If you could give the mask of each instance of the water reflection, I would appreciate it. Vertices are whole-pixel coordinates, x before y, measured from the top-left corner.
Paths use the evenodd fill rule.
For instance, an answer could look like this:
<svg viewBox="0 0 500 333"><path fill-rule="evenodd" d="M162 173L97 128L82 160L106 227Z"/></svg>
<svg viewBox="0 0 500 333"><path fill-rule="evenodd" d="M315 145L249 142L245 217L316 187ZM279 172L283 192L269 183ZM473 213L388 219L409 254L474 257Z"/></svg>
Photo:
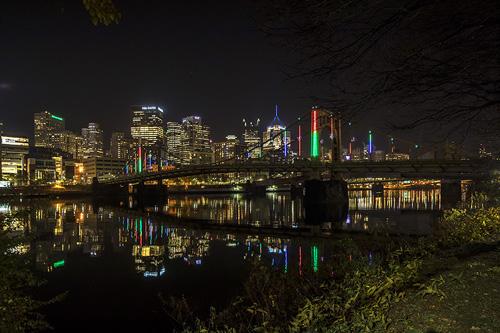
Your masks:
<svg viewBox="0 0 500 333"><path fill-rule="evenodd" d="M120 206L105 206L88 201L57 201L39 200L4 203L0 207L3 212L27 212L17 217L16 232L29 234L34 237L29 243L21 246L20 251L31 251L37 268L46 273L51 296L70 290L68 301L51 312L55 322L69 322L68 326L58 326L68 330L83 316L90 322L102 320L98 313L109 313L109 308L114 308L121 317L112 322L127 323L133 316L138 304L156 313L161 313L161 306L158 302L158 292L167 295L190 295L192 301L200 306L219 305L237 295L253 261L260 261L281 272L302 275L308 272L333 274L332 268L347 264L356 257L369 265L382 245L368 237L354 246L362 252L353 253L343 241L324 238L251 235L241 232L229 232L222 227L218 229L203 228L205 222L193 224L191 219L210 220L216 223L279 227L302 227L303 208L301 199L286 194L274 193L266 196L251 198L239 195L193 196L174 196L138 210L127 208L132 202L125 202ZM432 190L420 191L386 191L383 197L374 196L370 191L358 191L349 193L349 213L341 223L342 229L362 231L389 228L396 232L417 233L429 233L432 229L432 219L440 208L439 192ZM159 315L157 320L162 324L165 318Z"/></svg>
<svg viewBox="0 0 500 333"><path fill-rule="evenodd" d="M323 259L331 256L328 243L321 245L302 239L291 239L276 237L250 236L219 231L210 232L185 228L173 227L167 222L155 220L154 212L182 219L204 219L224 223L296 227L302 224L303 209L300 198L293 198L286 194L273 193L265 197L249 198L240 195L192 196L169 197L166 202L147 208L145 213L109 207L105 208L93 205L89 202L41 201L19 202L1 206L4 211L15 211L29 209L29 214L20 220L25 231L37 237L30 245L34 251L37 266L42 270L50 271L63 265L67 261L66 254L76 250L90 257L100 257L106 252L127 253L132 257L135 271L148 278L164 276L168 271L168 262L178 260L187 265L200 266L211 253L211 248L217 243L237 250L241 259L255 258L268 260L271 265L288 272L292 269L300 273L305 266L317 272ZM439 190L416 190L386 191L382 197L374 196L371 191L354 191L349 193L349 213L340 226L345 230L368 231L380 229L413 234L424 234L432 232L432 224L440 207Z"/></svg>

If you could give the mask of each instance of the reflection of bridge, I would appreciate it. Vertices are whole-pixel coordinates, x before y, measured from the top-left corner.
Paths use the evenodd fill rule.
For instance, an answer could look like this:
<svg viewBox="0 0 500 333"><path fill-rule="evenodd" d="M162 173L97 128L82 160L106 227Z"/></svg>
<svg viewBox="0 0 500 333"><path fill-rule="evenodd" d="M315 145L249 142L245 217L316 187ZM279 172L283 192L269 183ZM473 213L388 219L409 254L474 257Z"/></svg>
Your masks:
<svg viewBox="0 0 500 333"><path fill-rule="evenodd" d="M234 162L225 164L217 164L185 166L166 171L152 172L145 172L137 174L120 176L116 178L104 181L103 184L128 184L167 179L215 174L240 173L264 173L300 176L307 178L312 175L332 174L347 178L385 177L407 179L476 179L488 177L493 165L482 160L418 160L371 162L345 162L325 163L303 160L297 160L293 162L276 163L261 161Z"/></svg>

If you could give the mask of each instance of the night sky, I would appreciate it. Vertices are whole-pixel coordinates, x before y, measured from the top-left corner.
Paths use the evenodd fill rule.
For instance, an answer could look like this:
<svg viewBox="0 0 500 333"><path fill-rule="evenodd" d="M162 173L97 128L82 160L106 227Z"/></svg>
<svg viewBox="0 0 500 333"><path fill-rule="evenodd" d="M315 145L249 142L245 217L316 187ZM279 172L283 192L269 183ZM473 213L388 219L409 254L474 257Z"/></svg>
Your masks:
<svg viewBox="0 0 500 333"><path fill-rule="evenodd" d="M167 4L163 2L116 2L124 17L118 25L94 26L80 1L22 1L9 5L2 3L0 9L1 44L0 63L0 111L5 131L32 135L33 113L45 110L66 118L67 128L77 131L89 122L99 122L109 137L111 130L128 130L130 118L129 106L136 104L160 105L167 109L166 121L179 121L181 117L192 114L201 115L213 129L214 137L219 139L230 133L241 134L243 117L252 118L261 117L265 124L271 122L276 102L281 108L283 121L290 122L310 107L309 91L300 88L300 82L286 81L283 72L284 53L270 42L256 26L254 8L250 2L238 1L186 1Z"/></svg>

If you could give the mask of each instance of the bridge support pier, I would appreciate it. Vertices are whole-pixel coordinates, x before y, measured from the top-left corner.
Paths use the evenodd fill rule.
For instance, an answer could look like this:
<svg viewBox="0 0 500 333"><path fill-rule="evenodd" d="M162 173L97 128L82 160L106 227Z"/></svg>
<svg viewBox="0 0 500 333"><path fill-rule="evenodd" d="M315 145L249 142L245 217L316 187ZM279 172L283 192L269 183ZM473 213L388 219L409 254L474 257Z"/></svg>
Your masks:
<svg viewBox="0 0 500 333"><path fill-rule="evenodd" d="M304 197L305 219L306 224L320 224L326 222L340 222L344 220L347 215L348 205L348 195L347 184L344 180L334 179L327 181L312 179L304 182L305 195Z"/></svg>
<svg viewBox="0 0 500 333"><path fill-rule="evenodd" d="M262 185L258 185L254 182L247 182L244 186L244 191L246 194L255 195L260 195L265 194L266 190L266 186Z"/></svg>
<svg viewBox="0 0 500 333"><path fill-rule="evenodd" d="M462 197L461 182L460 180L441 180L441 208L446 209L452 208L456 206L460 202Z"/></svg>
<svg viewBox="0 0 500 333"><path fill-rule="evenodd" d="M372 194L375 196L383 196L384 188L384 187L383 183L373 183L372 186L371 191L372 189Z"/></svg>

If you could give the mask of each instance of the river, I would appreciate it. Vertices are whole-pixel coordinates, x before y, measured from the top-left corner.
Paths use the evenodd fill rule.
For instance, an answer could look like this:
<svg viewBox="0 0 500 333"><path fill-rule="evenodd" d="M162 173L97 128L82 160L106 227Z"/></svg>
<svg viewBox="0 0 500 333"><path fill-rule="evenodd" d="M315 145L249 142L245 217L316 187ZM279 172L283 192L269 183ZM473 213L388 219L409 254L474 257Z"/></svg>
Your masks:
<svg viewBox="0 0 500 333"><path fill-rule="evenodd" d="M99 330L109 326L115 330L170 331L171 324L164 312L160 296L164 298L185 296L196 312L206 316L210 305L221 308L241 291L253 261L260 261L280 272L291 274L318 273L340 258L348 260L349 255L342 250L342 239L354 235L367 238L363 248L370 259L377 246L369 241L375 231L388 232L396 237L431 234L441 208L439 188L422 190L386 190L382 196L376 196L370 191L349 191L349 211L337 221L322 226L329 236L310 237L279 234L280 228L299 229L304 226L302 199L281 193L271 193L258 197L247 197L241 194L197 195L178 195L138 208L131 198L113 205L99 203L91 199L67 200L17 200L0 203L0 212L25 212L19 216L19 231L34 237L25 247L34 260L36 270L47 282L35 293L38 298L47 299L66 292L64 299L48 306L43 310L50 324L57 330ZM224 225L252 227L251 232L247 230L216 228ZM261 227L271 231L264 234L257 232Z"/></svg>

